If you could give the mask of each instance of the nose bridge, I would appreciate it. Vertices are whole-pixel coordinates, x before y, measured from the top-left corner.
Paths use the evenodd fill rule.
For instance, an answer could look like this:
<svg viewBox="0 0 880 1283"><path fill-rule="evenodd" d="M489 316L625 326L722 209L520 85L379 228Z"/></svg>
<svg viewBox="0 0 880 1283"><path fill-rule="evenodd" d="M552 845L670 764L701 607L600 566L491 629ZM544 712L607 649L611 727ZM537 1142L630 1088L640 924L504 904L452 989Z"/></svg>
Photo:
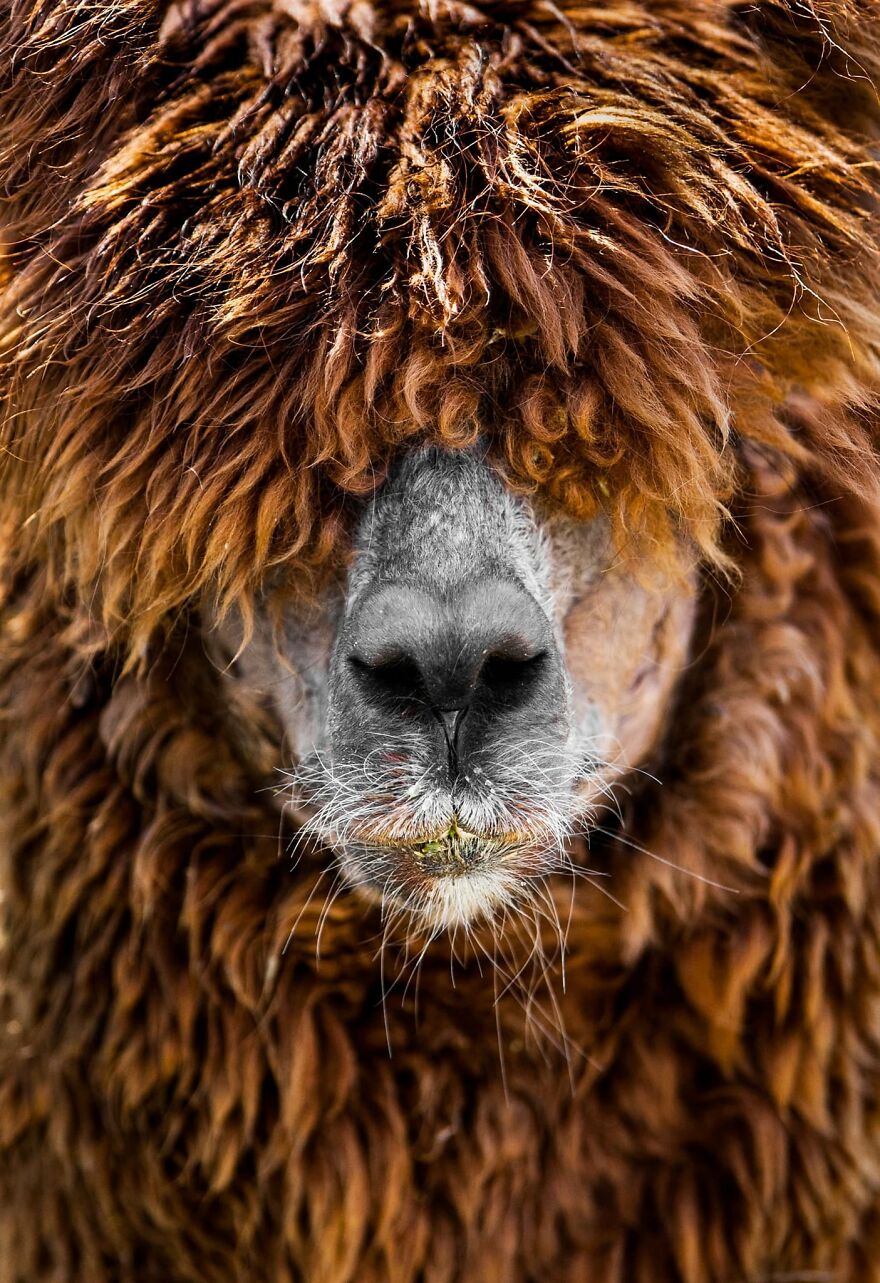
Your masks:
<svg viewBox="0 0 880 1283"><path fill-rule="evenodd" d="M352 599L374 586L403 581L433 594L438 601L449 601L470 581L492 576L522 583L535 598L545 595L546 585L540 562L540 543L525 499L513 495L479 449L456 451L425 449L404 455L363 516L356 537L354 567L350 585Z"/></svg>

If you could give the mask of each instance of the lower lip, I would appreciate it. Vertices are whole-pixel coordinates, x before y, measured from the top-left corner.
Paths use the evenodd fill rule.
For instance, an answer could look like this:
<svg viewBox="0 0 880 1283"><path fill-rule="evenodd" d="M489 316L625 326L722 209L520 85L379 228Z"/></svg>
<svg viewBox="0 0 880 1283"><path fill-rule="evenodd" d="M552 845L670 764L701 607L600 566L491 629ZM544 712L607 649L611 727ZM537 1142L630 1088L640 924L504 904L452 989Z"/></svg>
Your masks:
<svg viewBox="0 0 880 1283"><path fill-rule="evenodd" d="M441 841L426 844L421 847L410 848L409 853L422 871L433 873L456 874L465 873L472 869L488 855L493 845L475 837L470 837L466 840Z"/></svg>

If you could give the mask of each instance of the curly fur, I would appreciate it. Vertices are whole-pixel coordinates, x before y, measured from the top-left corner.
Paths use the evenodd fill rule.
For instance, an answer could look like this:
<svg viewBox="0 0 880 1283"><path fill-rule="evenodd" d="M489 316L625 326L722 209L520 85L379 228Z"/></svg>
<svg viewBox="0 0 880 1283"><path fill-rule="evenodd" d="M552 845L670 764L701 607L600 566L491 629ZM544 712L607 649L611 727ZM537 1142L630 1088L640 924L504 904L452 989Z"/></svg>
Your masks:
<svg viewBox="0 0 880 1283"><path fill-rule="evenodd" d="M5 0L0 7L0 165L2 176L0 549L5 603L0 646L3 986L0 990L0 1280L9 1281L479 1283L730 1283L734 1280L880 1281L880 656L880 470L875 452L880 325L876 156L880 14L869 0L613 0L605 6L535 0L485 4L263 0ZM550 882L555 908L568 923L565 988L551 930L527 939L510 923L493 981L477 952L436 942L383 1003L376 914L350 893L324 904L322 853L309 850L291 875L265 794L278 729L207 664L197 624L202 602L247 609L272 575L306 595L345 563L352 497L372 490L400 448L426 440L465 446L480 435L507 478L585 517L601 508L655 559L681 528L701 547L706 567L702 633L660 761L582 862L608 875L614 899Z"/></svg>

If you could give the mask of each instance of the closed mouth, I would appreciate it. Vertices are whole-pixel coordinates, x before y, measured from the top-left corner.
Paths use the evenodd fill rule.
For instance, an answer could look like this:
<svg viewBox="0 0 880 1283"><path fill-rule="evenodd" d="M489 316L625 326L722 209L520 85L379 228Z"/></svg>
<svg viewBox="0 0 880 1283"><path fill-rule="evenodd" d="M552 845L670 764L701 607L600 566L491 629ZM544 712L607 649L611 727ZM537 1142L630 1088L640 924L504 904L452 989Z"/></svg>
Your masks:
<svg viewBox="0 0 880 1283"><path fill-rule="evenodd" d="M456 876L469 874L489 863L501 863L507 858L535 845L536 837L517 833L477 833L465 830L454 819L444 831L425 837L384 839L375 837L370 839L370 844L374 849L394 852L413 863L418 872L429 875Z"/></svg>
<svg viewBox="0 0 880 1283"><path fill-rule="evenodd" d="M453 822L445 833L437 837L408 847L408 852L423 870L430 873L459 874L468 872L488 856L504 849L510 844L496 836L490 838L466 831Z"/></svg>

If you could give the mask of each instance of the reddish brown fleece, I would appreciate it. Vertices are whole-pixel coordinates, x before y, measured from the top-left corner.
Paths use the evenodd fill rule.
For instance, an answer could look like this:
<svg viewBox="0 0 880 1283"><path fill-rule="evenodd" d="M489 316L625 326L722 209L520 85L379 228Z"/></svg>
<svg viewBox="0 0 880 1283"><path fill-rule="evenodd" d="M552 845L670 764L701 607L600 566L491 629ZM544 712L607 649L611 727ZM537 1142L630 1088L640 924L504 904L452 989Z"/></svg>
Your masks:
<svg viewBox="0 0 880 1283"><path fill-rule="evenodd" d="M878 12L867 0L634 0L446 4L231 0L3 0L0 4L0 219L6 252L0 296L0 549L6 606L0 636L0 1281L15 1283L730 1283L880 1281L880 472L875 452L880 321L876 164ZM565 992L558 960L525 1017L516 985L495 1007L491 969L434 945L403 1001L400 983L381 1012L376 916L351 894L336 900L315 949L327 854L311 851L291 874L264 787L281 758L274 725L208 665L197 620L204 594L245 607L267 577L303 593L344 562L350 494L368 491L397 449L422 439L467 444L481 432L514 485L534 485L583 516L605 507L658 558L671 529L687 529L706 556L704 626L651 780L628 803L626 842L593 838L589 865L610 873L614 901L582 886L572 909ZM510 930L508 964L526 947ZM553 888L566 915L571 888Z"/></svg>

